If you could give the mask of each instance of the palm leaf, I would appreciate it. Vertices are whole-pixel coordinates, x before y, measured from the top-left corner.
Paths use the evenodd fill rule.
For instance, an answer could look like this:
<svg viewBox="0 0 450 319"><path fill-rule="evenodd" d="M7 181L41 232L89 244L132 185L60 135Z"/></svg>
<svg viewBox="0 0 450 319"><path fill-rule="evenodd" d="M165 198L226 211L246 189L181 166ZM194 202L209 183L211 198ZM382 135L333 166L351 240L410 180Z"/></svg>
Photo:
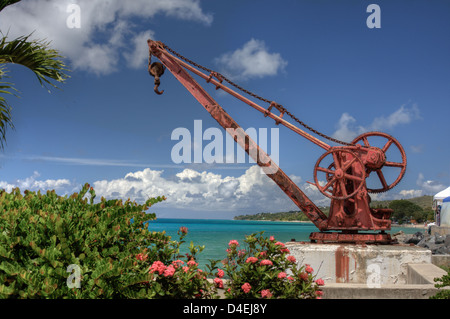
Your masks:
<svg viewBox="0 0 450 319"><path fill-rule="evenodd" d="M54 80L58 82L64 82L69 76L64 72L69 71L62 60L63 58L58 51L50 48L50 43L42 40L29 40L30 35L26 36L21 36L13 40L7 41L7 37L2 37L0 40L0 64L5 63L11 63L23 65L31 70L37 77L41 85L49 84L54 87L58 87L50 81Z"/></svg>
<svg viewBox="0 0 450 319"><path fill-rule="evenodd" d="M22 0L0 0L0 11L4 9L7 6L18 2Z"/></svg>
<svg viewBox="0 0 450 319"><path fill-rule="evenodd" d="M56 88L58 87L51 81L53 80L62 83L69 77L65 72L68 70L57 50L54 50L49 47L50 42L39 40L28 40L31 35L25 36L21 36L8 42L6 35L0 38L0 150L4 148L5 136L7 127L14 128L11 117L11 108L2 94L8 94L17 95L12 91L16 91L12 83L1 81L7 75L3 65L10 63L22 65L30 69L36 76L42 86L48 84ZM5 5L5 0L0 0L0 11Z"/></svg>
<svg viewBox="0 0 450 319"><path fill-rule="evenodd" d="M8 126L13 129L14 129L11 116L11 108L7 101L4 97L0 95L0 149L3 149L6 138L5 139L6 134L6 130ZM0 94L7 94L16 95L11 91L16 91L12 83L0 81ZM0 79L6 77L4 69L0 65Z"/></svg>

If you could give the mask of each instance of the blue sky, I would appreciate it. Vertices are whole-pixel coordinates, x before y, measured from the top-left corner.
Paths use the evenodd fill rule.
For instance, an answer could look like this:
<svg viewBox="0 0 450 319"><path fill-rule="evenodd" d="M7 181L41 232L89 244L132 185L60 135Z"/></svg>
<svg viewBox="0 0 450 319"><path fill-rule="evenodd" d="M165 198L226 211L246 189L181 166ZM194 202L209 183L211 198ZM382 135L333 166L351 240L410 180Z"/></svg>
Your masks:
<svg viewBox="0 0 450 319"><path fill-rule="evenodd" d="M434 194L450 186L450 152L446 140L450 135L448 120L450 113L450 3L445 1L228 1L164 0L105 1L24 0L3 10L0 15L0 30L12 37L33 32L34 38L51 40L54 48L60 51L71 71L69 80L58 89L42 88L31 72L19 66L9 66L9 74L20 92L20 98L10 98L15 129L7 131L7 144L0 156L0 187L37 190L54 189L61 194L71 194L87 182L94 186L98 194L110 198L129 198L142 201L149 197L165 195L168 199L154 208L158 217L209 218L230 218L236 214L297 209L271 180L259 172L253 163L215 164L174 163L170 153L177 141L170 138L176 128L194 129L194 120L201 120L203 128L221 128L168 71L162 76L160 88L166 91L161 97L153 93L153 79L147 74L148 38L161 41L190 59L227 75L242 86L266 98L282 104L300 119L320 132L347 141L366 131L382 131L395 137L404 146L408 161L406 173L400 184L388 192L372 195L372 199L392 199ZM279 127L253 109L198 80L243 128L279 128L279 165L317 205L326 205L328 200L312 186L314 165L324 150L285 128ZM370 14L366 8L373 3L380 7L381 28L368 28L366 21ZM68 28L67 21L73 12L67 9L70 4L77 4L80 9L80 28Z"/></svg>

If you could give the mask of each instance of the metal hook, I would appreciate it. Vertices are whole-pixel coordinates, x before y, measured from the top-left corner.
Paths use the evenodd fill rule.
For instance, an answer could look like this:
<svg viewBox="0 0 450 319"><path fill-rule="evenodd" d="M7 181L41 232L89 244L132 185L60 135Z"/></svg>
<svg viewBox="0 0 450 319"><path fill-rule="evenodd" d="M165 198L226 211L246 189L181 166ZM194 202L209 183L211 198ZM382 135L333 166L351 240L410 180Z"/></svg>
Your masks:
<svg viewBox="0 0 450 319"><path fill-rule="evenodd" d="M160 92L158 88L160 84L160 76L165 73L164 72L165 67L161 63L157 62L155 62L150 65L149 66L149 73L150 75L155 77L154 85L155 83L154 92L157 93L159 95L163 94L164 90L161 91Z"/></svg>
<svg viewBox="0 0 450 319"><path fill-rule="evenodd" d="M159 95L163 94L164 90L160 91L159 90L158 88L160 84L158 82L157 85L155 80L154 92Z"/></svg>

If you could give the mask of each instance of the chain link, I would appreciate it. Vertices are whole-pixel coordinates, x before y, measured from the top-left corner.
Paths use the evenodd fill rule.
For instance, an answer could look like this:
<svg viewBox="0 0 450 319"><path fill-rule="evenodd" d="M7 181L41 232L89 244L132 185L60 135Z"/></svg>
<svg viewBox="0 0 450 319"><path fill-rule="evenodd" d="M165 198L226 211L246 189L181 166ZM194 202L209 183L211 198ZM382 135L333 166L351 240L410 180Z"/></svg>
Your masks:
<svg viewBox="0 0 450 319"><path fill-rule="evenodd" d="M188 63L200 69L209 73L214 73L218 77L225 81L237 89L259 100L270 104L273 102L254 93L250 91L245 89L237 84L233 82L221 74L217 72L198 64L191 60L183 56L169 47L163 43L164 48L166 49L176 56ZM322 133L314 129L296 117L284 107L281 105L276 103L277 107L279 111L288 115L292 119L296 122L315 134L335 143L347 146L352 146L353 144L349 143L333 138Z"/></svg>

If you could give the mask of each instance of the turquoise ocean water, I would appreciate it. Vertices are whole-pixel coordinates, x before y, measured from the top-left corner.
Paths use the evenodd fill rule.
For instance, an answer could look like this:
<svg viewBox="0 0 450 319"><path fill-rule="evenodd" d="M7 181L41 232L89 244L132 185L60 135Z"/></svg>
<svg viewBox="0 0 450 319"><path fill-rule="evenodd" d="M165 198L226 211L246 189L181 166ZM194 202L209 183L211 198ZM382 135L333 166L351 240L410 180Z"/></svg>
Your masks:
<svg viewBox="0 0 450 319"><path fill-rule="evenodd" d="M258 221L226 220L207 219L159 219L149 222L149 230L154 231L164 231L175 240L179 239L177 232L181 226L188 227L188 233L185 239L186 243L181 246L182 253L188 252L188 246L191 241L196 245L206 246L198 256L199 267L203 267L208 261L208 259L216 259L221 260L226 257L226 251L229 241L233 239L237 240L243 244L246 235L263 231L265 237L274 236L276 241L287 242L292 240L308 242L310 233L318 230L312 223L284 222ZM401 230L408 234L423 230L411 228L397 227L392 227L390 233L392 234Z"/></svg>

